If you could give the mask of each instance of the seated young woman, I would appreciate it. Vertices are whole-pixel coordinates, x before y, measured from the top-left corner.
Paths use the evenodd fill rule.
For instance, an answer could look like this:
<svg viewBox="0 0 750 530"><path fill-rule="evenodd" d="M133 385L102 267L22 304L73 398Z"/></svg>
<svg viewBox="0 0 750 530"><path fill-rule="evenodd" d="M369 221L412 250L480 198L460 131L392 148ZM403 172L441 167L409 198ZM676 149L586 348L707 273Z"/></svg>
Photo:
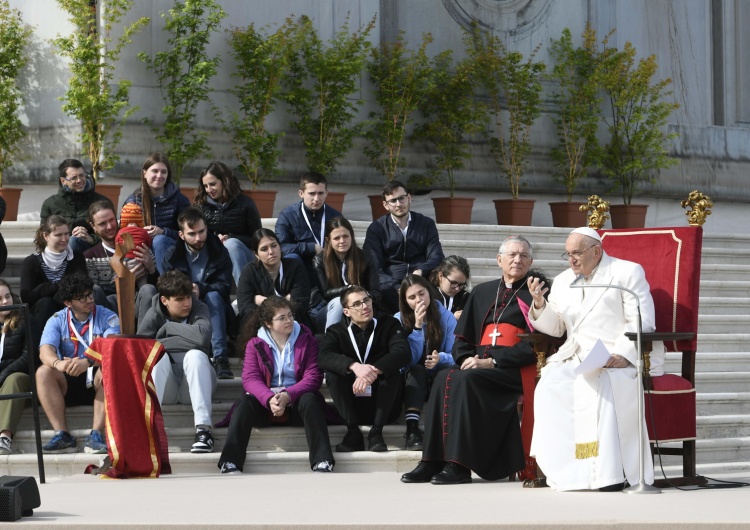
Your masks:
<svg viewBox="0 0 750 530"><path fill-rule="evenodd" d="M167 157L160 153L152 153L143 163L141 175L141 185L125 200L125 204L135 204L141 207L142 211L144 227L152 239L152 248L156 266L160 274L164 273L163 263L168 250L174 246L179 238L179 227L177 219L182 210L190 206L190 202L181 192L177 184L172 181L171 168Z"/></svg>
<svg viewBox="0 0 750 530"><path fill-rule="evenodd" d="M454 255L450 255L443 259L439 266L430 274L430 281L437 290L436 300L444 306L455 316L457 321L460 317L465 303L468 298L469 293L465 289L469 281L470 275L470 268L466 259L460 256Z"/></svg>
<svg viewBox="0 0 750 530"><path fill-rule="evenodd" d="M69 245L70 237L70 230L68 222L64 217L51 214L37 230L34 241L37 251L24 259L21 274L20 292L22 301L29 304L29 309L35 318L41 329L55 312L64 309L63 301L56 299L60 280L65 276L80 273L86 275L88 273L85 259L82 252L72 250Z"/></svg>
<svg viewBox="0 0 750 530"><path fill-rule="evenodd" d="M254 233L250 242L250 247L256 258L253 262L246 264L241 273L237 291L237 298L239 317L243 326L264 300L271 296L280 296L293 303L298 321L313 329L309 315L311 300L311 290L306 269L300 260L283 258L280 244L275 232L262 227Z"/></svg>
<svg viewBox="0 0 750 530"><path fill-rule="evenodd" d="M453 366L454 360L451 353L454 341L454 333L457 323L455 318L443 305L436 301L432 285L421 276L410 274L402 281L399 291L399 302L400 312L395 315L401 322L409 344L412 357L410 365L407 367L404 394L405 417L407 425L405 449L410 450L422 450L423 437L419 425L421 411L429 393L429 387L435 373L445 367Z"/></svg>
<svg viewBox="0 0 750 530"><path fill-rule="evenodd" d="M19 310L1 310L6 306L20 304L20 300L12 292L9 284L4 279L0 280L0 395L17 394L30 391L31 381L29 375L29 353L27 348L26 329L23 313ZM12 400L0 400L0 455L8 455L13 453L12 446L12 439L17 430L27 400L17 399ZM41 333L32 316L30 329L32 335L31 342L33 350L31 354L33 358L38 361L38 349Z"/></svg>
<svg viewBox="0 0 750 530"><path fill-rule="evenodd" d="M295 321L291 301L275 296L269 296L261 303L249 322L246 336L254 337L247 342L242 378L245 393L240 399L231 417L224 447L218 465L222 474L232 474L244 471L247 447L253 427L280 425L304 425L308 445L310 467L315 472L332 472L335 463L331 448L326 422L323 396L319 391L324 375L318 364L318 344L310 330L305 326Z"/></svg>
<svg viewBox="0 0 750 530"><path fill-rule="evenodd" d="M237 179L224 163L213 160L201 173L195 197L194 205L203 212L208 229L216 235L228 250L232 264L232 273L235 283L238 284L241 271L246 264L255 258L249 247L252 234L262 226L261 218L254 201L243 193Z"/></svg>
<svg viewBox="0 0 750 530"><path fill-rule="evenodd" d="M313 258L313 265L318 281L318 288L326 304L326 311L319 311L317 323L318 330L325 330L333 324L340 321L343 315L340 297L349 285L358 285L364 287L370 294L376 305L381 297L378 270L373 264L377 262L357 246L351 223L343 217L335 217L325 224L324 250Z"/></svg>

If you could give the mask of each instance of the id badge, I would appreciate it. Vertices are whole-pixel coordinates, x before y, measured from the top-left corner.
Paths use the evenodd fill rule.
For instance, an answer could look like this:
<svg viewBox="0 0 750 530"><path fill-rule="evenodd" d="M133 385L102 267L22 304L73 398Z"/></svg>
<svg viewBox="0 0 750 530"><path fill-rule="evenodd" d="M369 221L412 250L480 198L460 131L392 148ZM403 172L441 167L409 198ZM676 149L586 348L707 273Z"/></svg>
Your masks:
<svg viewBox="0 0 750 530"><path fill-rule="evenodd" d="M371 385L367 385L363 393L358 394L354 394L358 397L371 397L372 395L372 387Z"/></svg>

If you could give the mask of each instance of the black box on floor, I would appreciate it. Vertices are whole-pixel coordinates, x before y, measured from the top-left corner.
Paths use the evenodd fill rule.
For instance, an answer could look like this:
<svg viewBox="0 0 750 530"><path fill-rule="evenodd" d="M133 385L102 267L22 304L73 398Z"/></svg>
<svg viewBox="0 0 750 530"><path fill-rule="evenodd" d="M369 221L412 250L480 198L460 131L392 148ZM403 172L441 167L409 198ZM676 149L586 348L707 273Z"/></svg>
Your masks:
<svg viewBox="0 0 750 530"><path fill-rule="evenodd" d="M23 516L29 516L33 515L33 509L39 507L41 503L38 487L34 477L8 476L2 476L0 479L0 521L15 521L19 519Z"/></svg>

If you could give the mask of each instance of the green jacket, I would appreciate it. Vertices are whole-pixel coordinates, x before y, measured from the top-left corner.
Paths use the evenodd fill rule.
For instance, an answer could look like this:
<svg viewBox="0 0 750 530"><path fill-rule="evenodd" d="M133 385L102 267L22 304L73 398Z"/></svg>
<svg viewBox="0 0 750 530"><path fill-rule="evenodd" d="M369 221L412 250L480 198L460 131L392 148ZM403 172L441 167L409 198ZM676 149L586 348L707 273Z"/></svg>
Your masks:
<svg viewBox="0 0 750 530"><path fill-rule="evenodd" d="M91 234L92 230L88 223L88 210L90 205L95 202L103 200L109 200L105 196L95 192L95 182L89 177L86 186L83 192L73 192L66 186L60 186L57 193L49 197L43 202L40 213L42 225L50 215L60 215L66 218L70 223L70 230L77 226L85 226Z"/></svg>

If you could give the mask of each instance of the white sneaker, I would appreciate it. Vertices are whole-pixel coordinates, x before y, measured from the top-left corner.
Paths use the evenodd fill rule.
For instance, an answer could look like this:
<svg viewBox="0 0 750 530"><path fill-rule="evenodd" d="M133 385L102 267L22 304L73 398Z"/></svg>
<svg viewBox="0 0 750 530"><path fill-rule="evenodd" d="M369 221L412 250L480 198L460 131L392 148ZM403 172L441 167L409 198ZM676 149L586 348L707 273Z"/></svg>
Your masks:
<svg viewBox="0 0 750 530"><path fill-rule="evenodd" d="M333 472L333 464L328 461L321 461L317 463L312 468L313 472L318 472L329 473Z"/></svg>
<svg viewBox="0 0 750 530"><path fill-rule="evenodd" d="M10 438L5 436L0 436L0 455L10 455L13 453L12 448L12 442Z"/></svg>
<svg viewBox="0 0 750 530"><path fill-rule="evenodd" d="M230 462L223 462L220 467L221 474L230 474L232 475L237 474L241 474L241 472L234 463Z"/></svg>

